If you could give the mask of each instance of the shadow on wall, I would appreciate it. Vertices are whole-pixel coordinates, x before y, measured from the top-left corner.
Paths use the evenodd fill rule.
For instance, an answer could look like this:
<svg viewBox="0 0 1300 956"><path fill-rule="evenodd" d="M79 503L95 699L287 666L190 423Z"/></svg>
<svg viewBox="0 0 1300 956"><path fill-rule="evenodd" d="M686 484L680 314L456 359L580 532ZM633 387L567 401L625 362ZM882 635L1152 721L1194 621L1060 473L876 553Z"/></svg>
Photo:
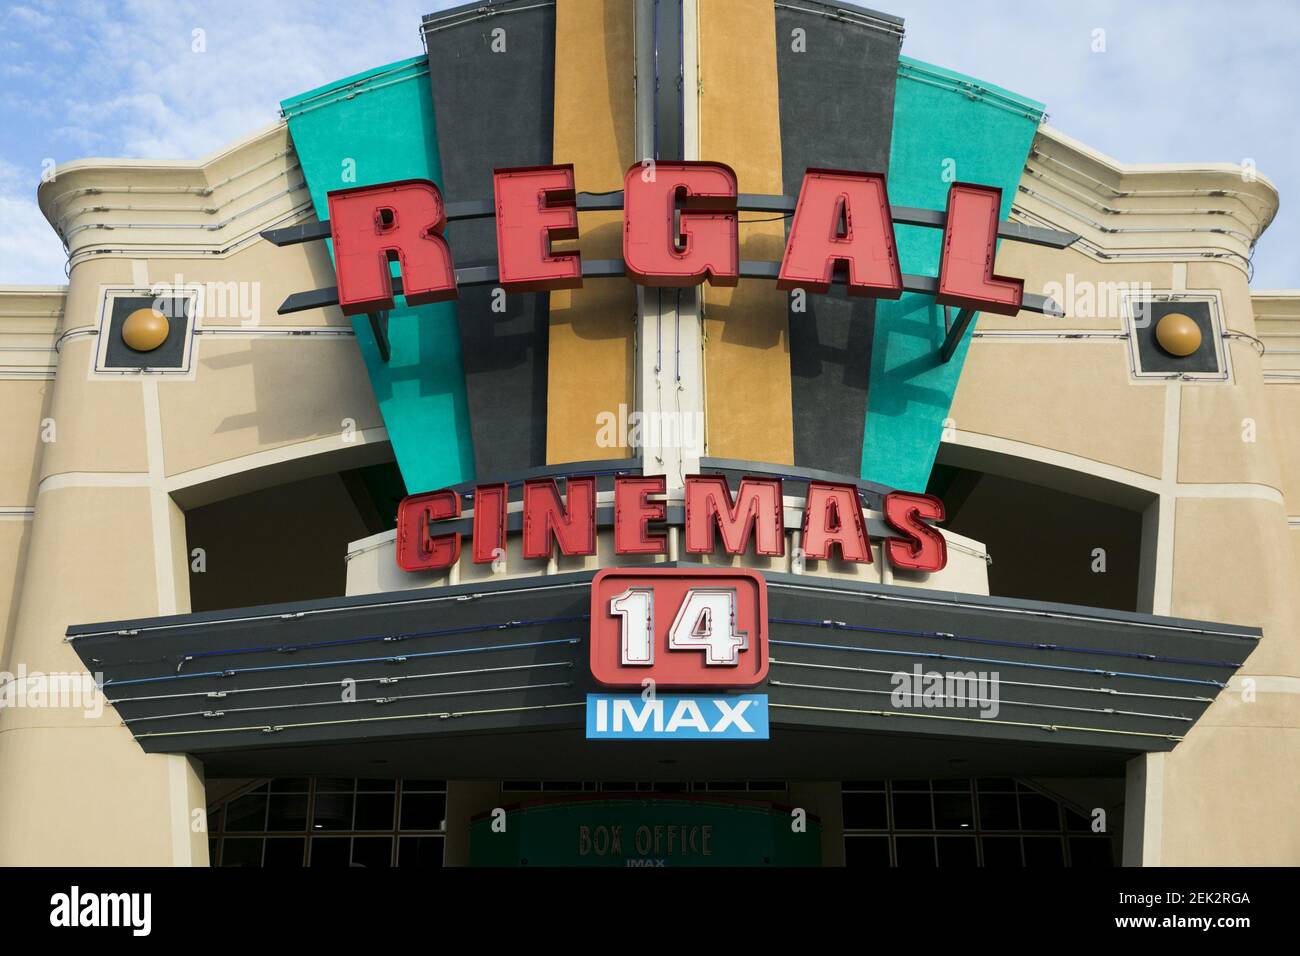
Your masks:
<svg viewBox="0 0 1300 956"><path fill-rule="evenodd" d="M992 561L988 571L990 595L1064 603L1128 611L1137 611L1142 529L1142 514L1105 503L1005 477L936 464L927 491L944 499L948 517L944 528L984 543Z"/></svg>
<svg viewBox="0 0 1300 956"><path fill-rule="evenodd" d="M405 492L394 464L388 463L274 486L186 511L187 548L190 555L190 604L194 612L341 596L346 590L346 553L350 542L395 526L395 507ZM195 549L202 549L201 563L195 558Z"/></svg>

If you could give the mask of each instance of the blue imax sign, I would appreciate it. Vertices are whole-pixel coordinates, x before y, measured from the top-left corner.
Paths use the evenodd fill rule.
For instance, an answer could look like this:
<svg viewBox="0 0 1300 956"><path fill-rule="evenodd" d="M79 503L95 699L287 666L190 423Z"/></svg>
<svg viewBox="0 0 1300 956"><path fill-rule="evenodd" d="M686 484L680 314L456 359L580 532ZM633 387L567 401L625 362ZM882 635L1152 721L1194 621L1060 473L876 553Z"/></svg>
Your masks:
<svg viewBox="0 0 1300 956"><path fill-rule="evenodd" d="M588 694L586 706L586 739L674 739L765 740L769 738L768 699L766 694L711 696L659 696L645 700L638 694Z"/></svg>

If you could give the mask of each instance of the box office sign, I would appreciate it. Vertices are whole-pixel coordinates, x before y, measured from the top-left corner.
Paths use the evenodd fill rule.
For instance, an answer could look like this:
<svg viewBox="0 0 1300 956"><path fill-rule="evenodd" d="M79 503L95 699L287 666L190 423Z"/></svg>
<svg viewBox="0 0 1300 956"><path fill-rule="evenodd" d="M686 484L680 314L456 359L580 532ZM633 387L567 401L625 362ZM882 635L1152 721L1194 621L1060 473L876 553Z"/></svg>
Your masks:
<svg viewBox="0 0 1300 956"><path fill-rule="evenodd" d="M821 821L810 814L806 830L798 831L791 827L789 808L711 795L706 798L666 795L629 794L621 798L611 794L593 798L570 798L523 805L510 811L510 825L503 831L493 831L493 818L486 813L470 822L470 862L476 866L685 867L694 866L818 866L821 861Z"/></svg>

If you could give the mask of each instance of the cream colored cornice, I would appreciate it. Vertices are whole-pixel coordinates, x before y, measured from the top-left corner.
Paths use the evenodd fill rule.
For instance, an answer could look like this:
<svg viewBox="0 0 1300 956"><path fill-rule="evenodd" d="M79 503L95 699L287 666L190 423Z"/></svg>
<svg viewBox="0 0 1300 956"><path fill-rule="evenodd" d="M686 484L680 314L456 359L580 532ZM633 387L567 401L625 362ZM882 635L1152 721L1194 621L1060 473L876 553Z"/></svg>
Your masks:
<svg viewBox="0 0 1300 956"><path fill-rule="evenodd" d="M1050 127L1042 126L1036 134L1015 198L1015 214L1026 221L1052 225L1081 234L1075 248L1101 261L1174 261L1215 260L1227 262L1248 273L1252 247L1277 212L1279 199L1276 187L1265 175L1233 163L1124 164Z"/></svg>
<svg viewBox="0 0 1300 956"><path fill-rule="evenodd" d="M1300 289L1284 290L1252 290L1251 301L1256 327L1256 335L1264 345L1263 366L1265 380L1273 384L1300 385Z"/></svg>
<svg viewBox="0 0 1300 956"><path fill-rule="evenodd" d="M197 161L84 159L58 166L54 180L43 183L38 192L39 205L68 248L71 268L90 257L108 255L148 258L223 256L257 238L258 232L270 225L310 212L310 201L285 123L281 120Z"/></svg>
<svg viewBox="0 0 1300 956"><path fill-rule="evenodd" d="M55 343L62 326L67 286L36 286L0 286L0 380L48 379L52 377L57 363Z"/></svg>

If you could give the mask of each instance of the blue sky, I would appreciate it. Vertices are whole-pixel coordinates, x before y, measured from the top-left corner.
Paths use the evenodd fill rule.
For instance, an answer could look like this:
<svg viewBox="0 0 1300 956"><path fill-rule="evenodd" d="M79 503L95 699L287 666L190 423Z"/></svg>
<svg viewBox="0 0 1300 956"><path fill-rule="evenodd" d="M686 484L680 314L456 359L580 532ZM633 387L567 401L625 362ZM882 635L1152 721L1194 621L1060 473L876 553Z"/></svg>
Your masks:
<svg viewBox="0 0 1300 956"><path fill-rule="evenodd" d="M62 247L34 203L43 164L87 157L196 158L275 120L280 99L359 71L420 52L419 15L458 4L447 0L117 0L0 0L0 283L64 283ZM1253 288L1300 288L1300 217L1293 204L1300 195L1300 5L1293 0L1118 0L883 0L872 6L906 18L905 53L1006 87L1046 103L1052 126L1123 162L1251 161L1280 188L1283 208L1256 250ZM1106 52L1092 52L1094 30L1105 30ZM193 52L195 30L202 30L206 51Z"/></svg>

